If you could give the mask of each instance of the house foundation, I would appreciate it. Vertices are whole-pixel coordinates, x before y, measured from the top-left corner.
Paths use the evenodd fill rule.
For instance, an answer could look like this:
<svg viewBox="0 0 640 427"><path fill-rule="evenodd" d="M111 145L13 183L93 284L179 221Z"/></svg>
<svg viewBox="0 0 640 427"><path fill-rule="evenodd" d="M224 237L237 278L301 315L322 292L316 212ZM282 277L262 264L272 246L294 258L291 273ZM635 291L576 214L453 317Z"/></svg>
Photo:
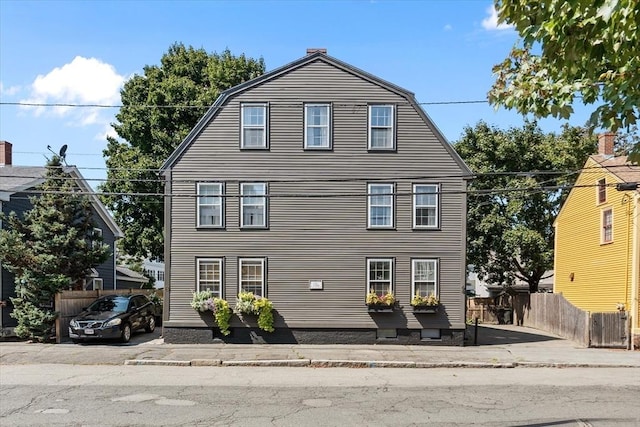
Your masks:
<svg viewBox="0 0 640 427"><path fill-rule="evenodd" d="M174 344L210 344L219 343L242 344L356 344L365 345L377 344L455 346L464 346L464 330L446 329L432 331L432 337L424 337L422 330L400 329L387 329L383 330L373 329L328 329L306 328L277 328L273 333L265 332L257 328L231 328L229 335L225 336L216 328L165 327L163 331L164 342Z"/></svg>

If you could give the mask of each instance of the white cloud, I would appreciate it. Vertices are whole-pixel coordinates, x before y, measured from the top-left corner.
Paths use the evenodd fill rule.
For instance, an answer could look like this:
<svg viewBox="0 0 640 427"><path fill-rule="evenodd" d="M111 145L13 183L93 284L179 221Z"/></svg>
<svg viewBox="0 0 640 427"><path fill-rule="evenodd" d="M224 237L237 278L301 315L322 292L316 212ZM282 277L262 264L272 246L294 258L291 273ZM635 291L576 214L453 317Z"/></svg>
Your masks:
<svg viewBox="0 0 640 427"><path fill-rule="evenodd" d="M505 30L512 29L513 25L502 23L498 24L498 15L494 5L490 5L486 10L486 11L489 16L482 20L482 27L489 31L501 30Z"/></svg>
<svg viewBox="0 0 640 427"><path fill-rule="evenodd" d="M118 74L113 66L94 58L85 58L77 55L70 63L55 68L45 75L38 75L31 86L30 98L20 101L24 103L49 104L78 104L115 105L119 103L120 95L120 90L126 78ZM109 122L100 108L63 106L53 107L24 107L34 112L36 116L47 114L70 119L70 124L77 126L84 126Z"/></svg>
<svg viewBox="0 0 640 427"><path fill-rule="evenodd" d="M16 94L21 90L20 86L13 86L7 87L5 88L3 83L0 80L0 95L1 95L11 96Z"/></svg>
<svg viewBox="0 0 640 427"><path fill-rule="evenodd" d="M450 24L446 24L443 29L446 31L449 31L453 29L453 28Z"/></svg>

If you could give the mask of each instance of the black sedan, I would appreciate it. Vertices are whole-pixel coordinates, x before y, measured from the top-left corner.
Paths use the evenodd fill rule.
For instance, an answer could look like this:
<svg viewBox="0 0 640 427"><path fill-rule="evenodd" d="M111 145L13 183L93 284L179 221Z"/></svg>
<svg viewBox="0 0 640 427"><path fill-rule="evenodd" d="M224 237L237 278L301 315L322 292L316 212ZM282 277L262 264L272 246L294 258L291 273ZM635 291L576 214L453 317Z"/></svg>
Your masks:
<svg viewBox="0 0 640 427"><path fill-rule="evenodd" d="M144 295L108 295L98 299L71 320L69 328L69 337L75 342L92 339L118 339L124 342L128 342L133 331L143 329L147 332L152 332L156 329L154 304Z"/></svg>

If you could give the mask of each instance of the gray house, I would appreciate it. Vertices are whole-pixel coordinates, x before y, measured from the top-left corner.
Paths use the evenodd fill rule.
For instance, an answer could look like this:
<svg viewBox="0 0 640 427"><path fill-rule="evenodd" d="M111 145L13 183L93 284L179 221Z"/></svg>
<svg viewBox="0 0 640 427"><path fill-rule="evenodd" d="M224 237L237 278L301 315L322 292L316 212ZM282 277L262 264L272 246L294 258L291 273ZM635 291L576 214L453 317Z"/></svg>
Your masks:
<svg viewBox="0 0 640 427"><path fill-rule="evenodd" d="M45 180L46 167L12 166L12 144L6 141L0 141L0 210L7 215L11 212L15 212L20 216L33 207L30 201L30 197L34 196L33 190ZM99 289L115 289L115 240L123 236L121 231L105 207L94 194L92 200L93 219L102 236L104 243L110 246L112 255L107 261L93 269L85 281L84 287L88 290ZM14 277L0 265L0 299L8 302L10 297L15 297L15 288ZM2 309L0 329L2 335L8 335L17 324L16 320L10 317L11 305L9 304ZM93 191L76 167L69 166L66 171L73 176L80 187L85 191Z"/></svg>
<svg viewBox="0 0 640 427"><path fill-rule="evenodd" d="M415 100L413 93L327 55L325 49L316 49L296 61L224 92L162 167L166 181L165 280L164 338L168 342L209 342L216 338L238 343L394 343L462 345L465 326L465 267L466 179L471 172ZM239 291L250 291L270 299L275 308L275 333L262 332L250 321L233 315L230 336L221 336L210 316L203 315L189 307L194 291L210 289L234 306ZM364 302L371 288L379 293L393 292L398 302L391 312L370 312ZM413 294L434 292L441 302L437 313L416 313L410 303Z"/></svg>

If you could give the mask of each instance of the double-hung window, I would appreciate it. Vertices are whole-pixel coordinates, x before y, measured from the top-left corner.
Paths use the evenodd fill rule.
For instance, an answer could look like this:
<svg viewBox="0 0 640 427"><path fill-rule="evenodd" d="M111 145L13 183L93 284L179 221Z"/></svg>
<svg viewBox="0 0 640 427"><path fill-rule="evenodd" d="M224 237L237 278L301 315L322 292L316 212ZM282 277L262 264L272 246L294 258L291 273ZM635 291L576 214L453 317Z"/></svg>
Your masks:
<svg viewBox="0 0 640 427"><path fill-rule="evenodd" d="M304 134L304 149L331 149L331 143L330 138L331 130L330 104L305 104L305 114L304 119L305 123Z"/></svg>
<svg viewBox="0 0 640 427"><path fill-rule="evenodd" d="M241 149L268 149L268 118L267 113L268 111L267 104L263 103L259 104L241 104Z"/></svg>
<svg viewBox="0 0 640 427"><path fill-rule="evenodd" d="M417 295L421 297L427 297L431 295L438 297L438 291L437 287L438 277L438 259L412 259L412 271L411 275L412 279L411 286L412 297Z"/></svg>
<svg viewBox="0 0 640 427"><path fill-rule="evenodd" d="M601 243L611 243L613 240L613 210L610 208L602 211L602 226Z"/></svg>
<svg viewBox="0 0 640 427"><path fill-rule="evenodd" d="M374 291L379 297L388 293L393 293L393 259L367 259L367 293Z"/></svg>
<svg viewBox="0 0 640 427"><path fill-rule="evenodd" d="M202 258L197 260L197 287L196 291L200 292L207 290L212 292L217 297L222 298L222 287L223 283L222 278L222 274L223 260L220 258Z"/></svg>
<svg viewBox="0 0 640 427"><path fill-rule="evenodd" d="M267 187L266 183L241 183L240 187L241 191L241 228L266 228L267 224Z"/></svg>
<svg viewBox="0 0 640 427"><path fill-rule="evenodd" d="M198 227L213 227L222 228L224 225L223 220L224 204L223 197L224 188L222 183L197 183L197 190L198 195L197 200L197 211L198 209L197 224Z"/></svg>
<svg viewBox="0 0 640 427"><path fill-rule="evenodd" d="M413 227L419 229L434 229L439 227L439 185L435 184L413 184Z"/></svg>
<svg viewBox="0 0 640 427"><path fill-rule="evenodd" d="M392 228L394 225L394 184L385 184L377 183L375 184L368 184L368 222L367 226L370 228Z"/></svg>
<svg viewBox="0 0 640 427"><path fill-rule="evenodd" d="M395 121L394 114L394 105L369 105L369 127L368 150L391 150L395 149L395 134L394 125Z"/></svg>
<svg viewBox="0 0 640 427"><path fill-rule="evenodd" d="M250 292L257 296L265 297L265 258L241 258L239 261L239 275L240 279L239 284L239 292Z"/></svg>
<svg viewBox="0 0 640 427"><path fill-rule="evenodd" d="M600 204L605 203L607 199L606 195L606 182L605 178L603 178L597 181L597 203Z"/></svg>
<svg viewBox="0 0 640 427"><path fill-rule="evenodd" d="M93 228L93 232L91 242L91 249L96 250L100 248L102 246L103 242L103 230L99 228Z"/></svg>

